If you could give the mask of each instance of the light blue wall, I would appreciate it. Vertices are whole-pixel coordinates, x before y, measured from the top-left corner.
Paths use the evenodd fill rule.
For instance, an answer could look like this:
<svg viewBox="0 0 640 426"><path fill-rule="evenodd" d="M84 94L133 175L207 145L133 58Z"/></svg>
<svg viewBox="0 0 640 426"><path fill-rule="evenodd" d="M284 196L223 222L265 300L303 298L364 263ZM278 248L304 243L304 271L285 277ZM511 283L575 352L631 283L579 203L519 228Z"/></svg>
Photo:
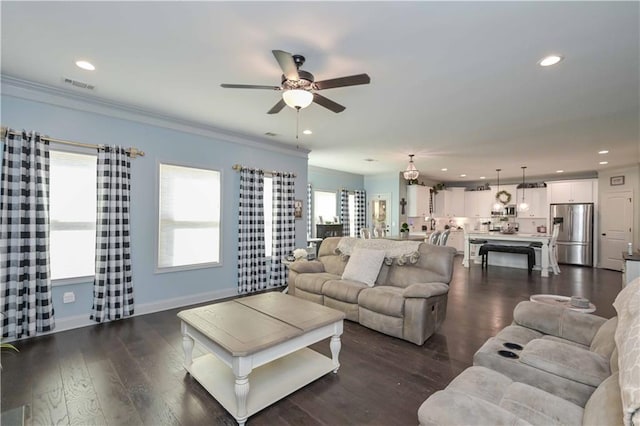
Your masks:
<svg viewBox="0 0 640 426"><path fill-rule="evenodd" d="M4 91L1 99L2 124L15 129L35 130L55 138L98 144L117 144L136 147L146 152L146 156L132 160L132 178L131 217L133 275L137 313L141 306L149 311L169 305L180 306L180 300L192 303L193 298L201 294L207 297L218 295L222 297L236 292L237 274L237 222L239 174L231 169L237 163L247 166L272 170L296 172L296 198L306 199L307 167L307 154L281 148L273 149L256 148L259 142L242 143L232 142L232 137L214 136L209 131L206 136L172 129L74 108L72 103L53 104L36 101L21 96L10 96ZM215 169L222 171L222 267L159 274L155 273L155 241L157 209L156 181L159 161ZM53 296L57 322L69 317L89 315L92 302L92 285L88 283L53 287ZM306 247L306 227L304 221L296 221L296 247ZM72 290L77 298L74 304L62 304L62 294ZM45 93L42 99L49 100Z"/></svg>
<svg viewBox="0 0 640 426"><path fill-rule="evenodd" d="M399 233L399 225L400 215L399 202L401 198L400 184L406 185L403 181L402 183L398 172L389 173L370 176L365 176L364 180L365 188L367 195L367 226L371 228L371 200L378 194L389 194L390 198L389 202L391 207L387 207L390 218L389 228L390 234L394 235Z"/></svg>
<svg viewBox="0 0 640 426"><path fill-rule="evenodd" d="M355 190L364 190L364 176L335 170L311 166L308 167L308 180L312 185L313 189L333 191L338 191L342 189Z"/></svg>

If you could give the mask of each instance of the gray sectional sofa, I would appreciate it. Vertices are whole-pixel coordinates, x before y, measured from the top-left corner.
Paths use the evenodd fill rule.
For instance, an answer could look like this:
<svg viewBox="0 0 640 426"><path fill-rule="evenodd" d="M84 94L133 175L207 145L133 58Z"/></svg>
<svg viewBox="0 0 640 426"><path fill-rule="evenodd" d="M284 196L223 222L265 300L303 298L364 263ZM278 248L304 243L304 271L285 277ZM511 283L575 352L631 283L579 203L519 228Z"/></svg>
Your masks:
<svg viewBox="0 0 640 426"><path fill-rule="evenodd" d="M418 409L419 424L424 425L460 425L465 424L488 425L507 424L518 425L613 425L640 426L640 278L621 290L614 304L618 315L610 320L592 315L575 312L561 307L522 301L514 310L514 323L486 342L474 356L474 366L465 370L443 390L431 395ZM504 350L516 355L504 357L497 353Z"/></svg>
<svg viewBox="0 0 640 426"><path fill-rule="evenodd" d="M456 253L455 248L431 245L426 243L416 243L416 251L409 256L393 259L386 258L376 275L376 266L371 266L375 281L368 285L364 282L352 279L343 279L347 265L356 259L356 253L349 257L337 250L342 237L331 237L324 240L320 245L317 261L298 261L290 265L288 278L289 294L343 311L347 319L383 333L421 345L430 337L443 321L446 315L447 295L453 271L453 260Z"/></svg>

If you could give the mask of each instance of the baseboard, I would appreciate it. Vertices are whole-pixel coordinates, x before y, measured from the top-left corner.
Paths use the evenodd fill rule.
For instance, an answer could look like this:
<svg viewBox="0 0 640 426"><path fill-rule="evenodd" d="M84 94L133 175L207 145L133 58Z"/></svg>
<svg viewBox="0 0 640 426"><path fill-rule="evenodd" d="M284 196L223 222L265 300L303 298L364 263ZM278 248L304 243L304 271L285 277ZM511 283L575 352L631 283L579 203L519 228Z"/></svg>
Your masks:
<svg viewBox="0 0 640 426"><path fill-rule="evenodd" d="M135 305L135 314L132 316L139 316L167 310L231 297L238 296L237 289L234 288L197 294L148 303ZM90 320L89 313L81 315L73 316L55 320L56 327L53 331L37 334L41 336L83 327L97 325L95 321ZM12 340L8 338L2 340L5 342L17 341L29 338L34 336Z"/></svg>

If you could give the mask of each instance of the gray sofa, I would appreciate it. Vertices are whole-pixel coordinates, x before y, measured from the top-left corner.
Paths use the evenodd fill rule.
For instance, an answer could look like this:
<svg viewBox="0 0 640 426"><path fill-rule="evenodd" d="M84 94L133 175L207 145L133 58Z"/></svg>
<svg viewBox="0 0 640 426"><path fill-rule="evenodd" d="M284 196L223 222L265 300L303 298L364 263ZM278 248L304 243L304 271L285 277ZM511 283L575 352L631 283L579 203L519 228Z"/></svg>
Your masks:
<svg viewBox="0 0 640 426"><path fill-rule="evenodd" d="M341 278L350 259L337 251L341 237L333 237L324 239L320 245L317 261L301 261L290 264L288 282L290 294L343 311L347 319L383 333L421 345L432 335L445 318L446 313L447 295L453 271L453 261L456 251L452 248L421 243L417 248L416 256L412 259L415 263L394 261L382 265L373 286L358 281Z"/></svg>
<svg viewBox="0 0 640 426"><path fill-rule="evenodd" d="M640 425L640 278L620 292L614 303L618 316L608 320L596 316L574 312L562 307L523 302L514 310L514 323L489 340L474 356L474 366L465 370L443 390L431 395L418 409L419 422L423 425L459 425L466 424L489 425L503 424L522 425ZM497 350L509 350L519 357L497 359ZM523 349L507 349L504 343L519 343Z"/></svg>

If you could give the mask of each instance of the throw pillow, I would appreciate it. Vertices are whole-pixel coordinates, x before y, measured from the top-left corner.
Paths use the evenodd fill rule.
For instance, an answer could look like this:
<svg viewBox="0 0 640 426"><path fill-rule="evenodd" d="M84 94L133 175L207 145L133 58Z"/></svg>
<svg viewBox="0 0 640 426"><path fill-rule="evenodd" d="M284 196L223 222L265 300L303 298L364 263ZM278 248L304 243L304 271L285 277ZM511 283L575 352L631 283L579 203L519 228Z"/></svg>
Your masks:
<svg viewBox="0 0 640 426"><path fill-rule="evenodd" d="M350 257L341 278L346 280L350 280L362 282L366 284L370 287L373 287L385 257L385 252L382 250L378 250L359 248L355 248Z"/></svg>

